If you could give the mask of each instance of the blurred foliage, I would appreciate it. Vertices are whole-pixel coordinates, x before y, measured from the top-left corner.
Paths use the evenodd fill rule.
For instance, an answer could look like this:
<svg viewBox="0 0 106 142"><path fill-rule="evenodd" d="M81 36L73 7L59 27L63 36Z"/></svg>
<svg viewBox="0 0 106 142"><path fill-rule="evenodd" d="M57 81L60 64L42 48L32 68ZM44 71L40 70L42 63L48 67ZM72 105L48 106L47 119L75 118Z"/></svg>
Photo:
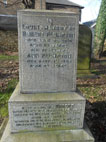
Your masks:
<svg viewBox="0 0 106 142"><path fill-rule="evenodd" d="M106 36L106 0L102 0L100 9L99 14L97 20L95 32L94 48L94 53L95 57L101 57L102 55L103 50L104 46L104 44Z"/></svg>

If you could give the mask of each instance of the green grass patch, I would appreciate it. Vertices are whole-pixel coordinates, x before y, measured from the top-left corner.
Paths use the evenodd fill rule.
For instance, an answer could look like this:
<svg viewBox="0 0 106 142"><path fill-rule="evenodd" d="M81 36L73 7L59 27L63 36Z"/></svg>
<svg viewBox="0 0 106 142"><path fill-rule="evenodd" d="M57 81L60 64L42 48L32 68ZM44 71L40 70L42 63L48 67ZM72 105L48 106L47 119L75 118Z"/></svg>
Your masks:
<svg viewBox="0 0 106 142"><path fill-rule="evenodd" d="M78 68L77 73L77 75L81 75L86 74L87 75L91 75L91 74L90 70L79 70Z"/></svg>
<svg viewBox="0 0 106 142"><path fill-rule="evenodd" d="M18 60L18 56L12 56L4 55L0 55L0 60Z"/></svg>
<svg viewBox="0 0 106 142"><path fill-rule="evenodd" d="M78 87L78 88L83 94L85 98L89 100L90 99L95 99L97 101L101 101L103 99L100 93L99 93L101 89L101 87L99 86L94 86L90 87L91 86L87 87Z"/></svg>
<svg viewBox="0 0 106 142"><path fill-rule="evenodd" d="M91 70L91 73L95 75L99 75L100 76L104 74L105 75L106 74L106 70L99 70L95 69L97 70Z"/></svg>
<svg viewBox="0 0 106 142"><path fill-rule="evenodd" d="M0 93L0 117L4 118L5 117L8 115L8 101L13 92L13 91L15 88L18 82L18 80L15 79L11 80L8 84L8 86L5 91L1 92Z"/></svg>
<svg viewBox="0 0 106 142"><path fill-rule="evenodd" d="M77 66L78 70L83 70L81 69L85 70L89 70L90 68L90 59L86 57L87 58L81 57L78 58L78 62Z"/></svg>

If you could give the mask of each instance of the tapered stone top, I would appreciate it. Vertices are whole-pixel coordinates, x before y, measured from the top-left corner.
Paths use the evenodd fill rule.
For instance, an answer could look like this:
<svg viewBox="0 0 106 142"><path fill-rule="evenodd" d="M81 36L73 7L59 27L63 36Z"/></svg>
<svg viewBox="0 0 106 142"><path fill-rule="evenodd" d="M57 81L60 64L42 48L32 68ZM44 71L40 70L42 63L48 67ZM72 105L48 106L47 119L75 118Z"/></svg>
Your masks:
<svg viewBox="0 0 106 142"><path fill-rule="evenodd" d="M19 62L20 70L19 72L20 76L20 89L21 93L36 93L41 92L39 93L48 92L66 92L75 91L76 89L76 74L77 56L78 36L79 18L78 14L65 12L66 13L59 12L47 11L23 10L18 12L18 26L19 50L20 64Z"/></svg>

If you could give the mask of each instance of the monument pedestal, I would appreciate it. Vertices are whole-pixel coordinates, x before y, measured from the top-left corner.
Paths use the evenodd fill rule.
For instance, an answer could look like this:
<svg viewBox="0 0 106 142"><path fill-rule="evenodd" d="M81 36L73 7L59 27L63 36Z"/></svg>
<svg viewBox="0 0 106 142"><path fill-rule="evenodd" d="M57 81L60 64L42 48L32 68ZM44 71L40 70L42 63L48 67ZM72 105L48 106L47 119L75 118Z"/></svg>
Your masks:
<svg viewBox="0 0 106 142"><path fill-rule="evenodd" d="M8 123L4 133L0 142L94 142L94 137L93 139L92 135L86 125L84 128L85 129L69 130L54 131L50 131L34 132L30 132L24 133L26 132L12 134L11 132L10 134L10 123Z"/></svg>
<svg viewBox="0 0 106 142"><path fill-rule="evenodd" d="M77 59L78 36L79 22L79 15L73 12L36 11L26 9L28 10L22 10L18 12L18 26L19 60L19 74L20 88L18 84L9 101L9 122L3 135L1 142L95 142L87 127L83 127L85 107L85 97L81 96L80 92L76 92L76 81Z"/></svg>
<svg viewBox="0 0 106 142"><path fill-rule="evenodd" d="M11 132L16 132L25 131L23 132L32 131L51 130L66 130L83 128L84 115L85 109L85 99L80 93L76 92L53 93L52 93L24 94L20 94L19 89L19 85L18 85L12 95L9 101L9 116L11 127Z"/></svg>
<svg viewBox="0 0 106 142"><path fill-rule="evenodd" d="M28 94L20 94L19 89L19 85L17 85L17 86L11 97L9 101L9 121L0 142L52 142L89 142L94 142L94 139L87 126L85 124L83 129L83 125L84 118L85 104L85 98L78 92L53 93Z"/></svg>

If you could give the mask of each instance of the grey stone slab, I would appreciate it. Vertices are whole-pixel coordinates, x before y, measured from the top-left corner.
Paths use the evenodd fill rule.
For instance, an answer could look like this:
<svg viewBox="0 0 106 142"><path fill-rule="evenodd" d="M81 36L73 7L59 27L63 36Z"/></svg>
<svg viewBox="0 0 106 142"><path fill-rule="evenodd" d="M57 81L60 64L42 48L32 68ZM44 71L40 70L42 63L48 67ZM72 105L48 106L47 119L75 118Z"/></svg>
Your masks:
<svg viewBox="0 0 106 142"><path fill-rule="evenodd" d="M85 71L86 73L86 70L90 70L91 57L91 53L92 39L92 33L89 27L84 25L80 25L79 28L79 39L78 50L79 48L78 53L78 70L82 70L80 72L84 73L83 72Z"/></svg>
<svg viewBox="0 0 106 142"><path fill-rule="evenodd" d="M78 92L56 93L28 94L20 94L19 90L19 86L18 85L16 89L13 93L9 101L9 117L11 125L11 132L30 131L50 130L73 129L82 128L83 126L84 117L85 107L85 98L82 97Z"/></svg>
<svg viewBox="0 0 106 142"><path fill-rule="evenodd" d="M32 132L24 133L24 132L13 134L10 132L10 125L9 122L5 130L2 138L0 142L94 142L94 139L87 126L84 127L84 129L72 130L55 131L51 131L39 132Z"/></svg>
<svg viewBox="0 0 106 142"><path fill-rule="evenodd" d="M75 91L76 89L76 77L77 53L78 39L79 17L78 15L74 13L64 12L42 11L28 10L23 10L18 12L18 33L19 48L20 76L20 91L23 93L28 93L49 92L64 92Z"/></svg>

